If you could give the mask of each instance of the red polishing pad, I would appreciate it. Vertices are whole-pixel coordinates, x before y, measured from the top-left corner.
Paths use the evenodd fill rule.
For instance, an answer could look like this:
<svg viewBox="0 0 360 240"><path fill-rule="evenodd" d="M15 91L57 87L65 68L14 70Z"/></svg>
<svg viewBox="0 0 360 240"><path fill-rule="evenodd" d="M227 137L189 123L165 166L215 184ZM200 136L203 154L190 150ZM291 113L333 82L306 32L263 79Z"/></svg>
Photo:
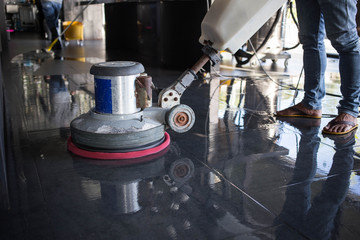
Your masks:
<svg viewBox="0 0 360 240"><path fill-rule="evenodd" d="M158 153L165 149L169 146L170 142L170 137L169 135L166 131L164 135L165 137L164 142L155 147L143 150L130 152L112 153L89 151L82 149L78 148L72 141L71 137L69 137L67 145L69 151L76 155L87 158L97 159L110 160L122 160L129 159L140 158Z"/></svg>

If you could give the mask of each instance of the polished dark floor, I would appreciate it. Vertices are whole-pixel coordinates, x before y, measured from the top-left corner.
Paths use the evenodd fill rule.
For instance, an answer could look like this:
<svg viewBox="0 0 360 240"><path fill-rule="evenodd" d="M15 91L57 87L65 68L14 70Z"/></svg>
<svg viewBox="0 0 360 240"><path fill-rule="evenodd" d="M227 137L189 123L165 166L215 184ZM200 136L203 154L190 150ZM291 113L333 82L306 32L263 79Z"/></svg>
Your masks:
<svg viewBox="0 0 360 240"><path fill-rule="evenodd" d="M92 64L110 59L102 41L85 41L83 48L73 43L53 57L34 50L44 48L47 43L26 34L12 36L3 66L6 107L6 171L0 173L2 181L8 183L1 201L3 208L0 213L0 239L192 239L360 239L360 147L357 133L334 139L323 137L320 131L336 112L339 90L339 78L336 66L338 60L329 58L327 78L328 94L324 101L324 117L320 120L301 119L285 120L273 118L275 110L292 105L295 91L290 88L296 87L301 69L301 54L293 52L287 69L280 59L277 64L264 63L264 67L273 78L268 78L259 67L229 68L225 58L219 74L213 74L193 83L182 98L182 102L192 107L196 114L196 122L192 130L183 134L168 131L171 137L171 144L167 151L152 157L144 164L129 165L128 161L110 161L83 159L69 153L66 146L70 121L80 114L85 113L94 106L92 76L88 73ZM148 74L152 76L156 86L160 88L166 87L180 75L182 71L162 69L143 62ZM295 102L302 98L300 90Z"/></svg>

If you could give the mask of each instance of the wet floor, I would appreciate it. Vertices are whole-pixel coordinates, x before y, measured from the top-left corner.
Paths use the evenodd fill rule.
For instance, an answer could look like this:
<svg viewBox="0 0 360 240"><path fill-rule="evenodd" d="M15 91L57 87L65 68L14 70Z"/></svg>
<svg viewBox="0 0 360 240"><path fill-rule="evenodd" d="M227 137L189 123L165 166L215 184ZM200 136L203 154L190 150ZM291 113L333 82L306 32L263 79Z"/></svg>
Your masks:
<svg viewBox="0 0 360 240"><path fill-rule="evenodd" d="M284 120L274 118L273 113L278 109L286 107L302 98L302 81L297 85L301 69L301 56L295 51L287 69L280 60L275 64L263 63L271 79L258 67L233 68L224 62L219 72L195 81L182 97L181 101L194 109L196 116L195 126L188 132L181 134L168 130L171 140L170 146L162 152L146 159L145 163L133 165L131 161L87 159L75 156L67 151L67 140L70 134L69 125L72 119L90 110L94 105L93 78L88 72L92 64L108 60L108 55L101 41L85 41L84 47L72 43L61 53L50 55L36 50L46 46L45 41L34 39L23 40L24 36L10 41L9 63L5 61L3 70L6 99L6 171L1 173L3 182L7 179L8 191L3 191L2 205L9 210L1 210L0 239L360 239L360 205L360 146L357 132L335 140L322 136L321 130L336 112L336 105L339 99L339 77L336 69L337 59L328 59L327 88L329 94L324 100L323 118L319 120L303 119ZM146 72L153 77L154 84L161 89L168 86L183 72L150 66L144 63ZM294 100L296 85L300 90Z"/></svg>

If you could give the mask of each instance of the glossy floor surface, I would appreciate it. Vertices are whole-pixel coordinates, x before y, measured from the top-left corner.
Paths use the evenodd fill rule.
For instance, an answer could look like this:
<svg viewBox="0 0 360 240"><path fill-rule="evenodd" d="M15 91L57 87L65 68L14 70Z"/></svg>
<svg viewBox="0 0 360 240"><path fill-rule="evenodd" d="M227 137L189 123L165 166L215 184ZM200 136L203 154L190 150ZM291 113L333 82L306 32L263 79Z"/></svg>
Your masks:
<svg viewBox="0 0 360 240"><path fill-rule="evenodd" d="M3 61L4 84L6 97L6 171L0 173L2 181L7 181L8 188L4 195L0 219L0 239L192 239L360 239L360 153L358 133L332 139L322 136L321 130L336 112L336 105L339 99L339 78L336 59L329 59L326 78L328 94L324 100L324 115L321 120L301 119L284 120L275 118L273 114L277 109L290 106L294 99L295 91L301 70L301 54L294 52L285 69L282 59L276 64L264 63L264 67L272 78L267 77L259 67L231 68L224 62L219 73L195 81L182 97L181 101L194 109L196 116L195 126L188 132L181 134L168 130L172 142L167 150L147 159L147 163L131 165L131 161L84 159L67 152L67 140L70 134L69 125L73 118L89 111L94 105L93 76L88 73L92 64L109 60L133 60L129 59L110 59L101 41L85 41L84 47L71 43L63 51L52 56L36 50L46 47L45 41L22 34L9 42L8 62ZM143 63L147 73L153 77L154 84L161 89L168 86L183 72L154 67ZM297 101L301 100L302 92L298 91Z"/></svg>

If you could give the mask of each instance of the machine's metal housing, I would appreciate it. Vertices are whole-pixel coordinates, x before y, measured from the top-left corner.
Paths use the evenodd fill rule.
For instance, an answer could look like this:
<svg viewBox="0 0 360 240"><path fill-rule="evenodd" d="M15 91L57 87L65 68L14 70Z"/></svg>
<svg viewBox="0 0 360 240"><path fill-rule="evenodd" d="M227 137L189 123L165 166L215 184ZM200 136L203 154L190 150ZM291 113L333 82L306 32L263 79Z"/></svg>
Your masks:
<svg viewBox="0 0 360 240"><path fill-rule="evenodd" d="M71 122L71 130L72 142L77 146L83 149L91 150L95 149L104 152L125 152L146 149L158 145L164 139L165 127L165 118L166 110L161 108L147 108L143 110L137 106L136 97L136 89L135 80L144 72L144 68L139 62L118 61L116 62L108 62L95 64L89 72L94 75L95 87L95 108L87 113L80 116Z"/></svg>

